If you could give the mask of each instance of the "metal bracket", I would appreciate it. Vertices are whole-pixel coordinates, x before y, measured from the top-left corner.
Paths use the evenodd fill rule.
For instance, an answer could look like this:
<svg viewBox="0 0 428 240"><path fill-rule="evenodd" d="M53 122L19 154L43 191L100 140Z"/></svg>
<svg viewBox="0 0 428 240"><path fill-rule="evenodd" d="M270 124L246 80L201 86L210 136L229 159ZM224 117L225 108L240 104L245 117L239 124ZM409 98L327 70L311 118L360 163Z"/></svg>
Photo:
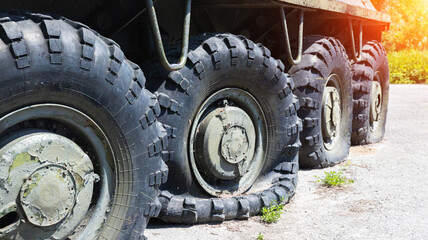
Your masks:
<svg viewBox="0 0 428 240"><path fill-rule="evenodd" d="M353 26L353 24L351 18L348 18L349 27L350 31L350 35L352 48L353 58L356 62L358 62L362 60L362 47L363 37L362 22L360 21L358 21L359 27L359 47L358 56L356 52L354 33Z"/></svg>
<svg viewBox="0 0 428 240"><path fill-rule="evenodd" d="M287 60L292 65L296 65L300 63L302 55L303 49L303 37L304 15L304 10L297 10L297 9L294 10L286 16L284 12L285 9L281 6L280 10L283 26L285 44ZM291 14L295 12L299 11L299 22L298 43L298 51L296 59L293 58L291 48L286 18Z"/></svg>
<svg viewBox="0 0 428 240"><path fill-rule="evenodd" d="M185 12L183 29L182 38L182 45L180 58L178 63L174 64L170 64L166 56L158 23L157 19L156 14L152 0L145 0L146 7L148 12L150 22L153 36L153 39L155 43L158 56L163 67L168 71L174 71L182 69L186 64L189 45L189 36L191 13L191 0L186 0Z"/></svg>

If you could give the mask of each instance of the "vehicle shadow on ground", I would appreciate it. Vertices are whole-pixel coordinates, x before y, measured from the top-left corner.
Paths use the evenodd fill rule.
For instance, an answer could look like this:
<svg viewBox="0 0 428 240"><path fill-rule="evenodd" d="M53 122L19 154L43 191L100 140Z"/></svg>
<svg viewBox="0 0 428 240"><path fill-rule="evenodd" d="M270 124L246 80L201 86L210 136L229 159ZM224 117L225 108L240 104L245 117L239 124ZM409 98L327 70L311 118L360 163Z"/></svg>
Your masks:
<svg viewBox="0 0 428 240"><path fill-rule="evenodd" d="M165 222L161 220L156 218L152 218L146 228L147 229L164 229L171 228L188 229L194 226L202 225L207 226L219 226L223 223L230 222L248 222L248 220L243 219L239 219L227 220L223 222L203 223L195 223L191 224L181 223L177 223ZM254 215L256 216L250 216L252 217L256 217L260 215Z"/></svg>

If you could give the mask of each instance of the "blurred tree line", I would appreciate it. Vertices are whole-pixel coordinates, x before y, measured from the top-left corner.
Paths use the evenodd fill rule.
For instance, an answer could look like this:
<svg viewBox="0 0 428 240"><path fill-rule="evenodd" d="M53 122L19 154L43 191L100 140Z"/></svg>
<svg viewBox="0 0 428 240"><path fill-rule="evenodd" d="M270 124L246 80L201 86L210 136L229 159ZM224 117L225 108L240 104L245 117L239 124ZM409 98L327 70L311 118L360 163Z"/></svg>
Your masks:
<svg viewBox="0 0 428 240"><path fill-rule="evenodd" d="M390 30L384 33L383 39L383 43L388 53L390 72L390 82L402 84L417 83L421 84L428 83L428 0L372 0L377 9L391 14L391 23Z"/></svg>
<svg viewBox="0 0 428 240"><path fill-rule="evenodd" d="M388 56L390 73L390 82L401 84L421 84L428 83L428 0L371 0L378 10L389 13L391 17L391 23L390 30L384 33L383 38L383 44L388 52Z"/></svg>
<svg viewBox="0 0 428 240"><path fill-rule="evenodd" d="M391 16L391 26L389 31L384 33L383 43L388 51L416 50L423 51L428 50L428 0L372 0L373 3L378 10L389 13Z"/></svg>

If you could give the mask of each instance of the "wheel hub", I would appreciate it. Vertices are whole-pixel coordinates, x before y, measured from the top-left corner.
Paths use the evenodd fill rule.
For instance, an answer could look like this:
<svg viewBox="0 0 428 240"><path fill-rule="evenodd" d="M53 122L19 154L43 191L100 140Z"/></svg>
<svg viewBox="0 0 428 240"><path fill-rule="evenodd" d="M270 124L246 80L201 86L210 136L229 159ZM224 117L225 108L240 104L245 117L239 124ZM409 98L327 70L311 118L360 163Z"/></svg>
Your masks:
<svg viewBox="0 0 428 240"><path fill-rule="evenodd" d="M218 197L235 196L241 194L249 189L257 179L265 164L266 145L269 141L267 133L266 119L261 106L253 96L244 90L236 88L223 88L207 97L200 107L194 118L192 126L189 133L189 158L193 173L200 186L210 195Z"/></svg>
<svg viewBox="0 0 428 240"><path fill-rule="evenodd" d="M65 218L70 212L75 202L75 182L71 173L60 165L50 164L33 172L23 185L20 193L21 205L28 219L32 224L44 227L56 224Z"/></svg>
<svg viewBox="0 0 428 240"><path fill-rule="evenodd" d="M325 87L322 100L321 123L322 137L324 146L326 150L332 150L335 146L338 141L341 130L342 112L342 107L340 91L340 79L336 74L332 74L328 79Z"/></svg>
<svg viewBox="0 0 428 240"><path fill-rule="evenodd" d="M0 175L5 177L0 177L0 194L4 197L0 204L12 204L18 206L19 222L27 225L28 231L34 231L35 236L40 234L51 226L56 225L55 238L62 239L69 235L85 217L91 203L94 182L99 178L94 172L94 168L88 155L77 145L69 139L58 134L37 130L23 130L10 137L11 141L6 139L4 145L0 149L0 157L3 163L0 167Z"/></svg>
<svg viewBox="0 0 428 240"><path fill-rule="evenodd" d="M235 164L240 162L244 160L245 156L249 151L248 137L246 133L246 129L240 126L233 126L224 132L222 140L221 153L224 159L230 163Z"/></svg>
<svg viewBox="0 0 428 240"><path fill-rule="evenodd" d="M341 114L340 97L338 92L336 88L334 87L326 87L325 92L324 109L323 114L323 118L325 125L325 131L324 133L325 137L332 138L336 136L337 134L337 130L341 120Z"/></svg>
<svg viewBox="0 0 428 240"><path fill-rule="evenodd" d="M204 118L199 125L196 137L198 153L204 153L198 155L198 162L206 169L205 173L211 177L223 179L233 179L241 176L247 172L247 159L251 160L254 154L255 138L255 129L251 119L246 112L239 108L228 105L218 108L213 111Z"/></svg>
<svg viewBox="0 0 428 240"><path fill-rule="evenodd" d="M374 80L373 82L372 80L372 91L370 105L370 118L372 123L375 122L377 122L382 109L382 91L380 83L378 81Z"/></svg>

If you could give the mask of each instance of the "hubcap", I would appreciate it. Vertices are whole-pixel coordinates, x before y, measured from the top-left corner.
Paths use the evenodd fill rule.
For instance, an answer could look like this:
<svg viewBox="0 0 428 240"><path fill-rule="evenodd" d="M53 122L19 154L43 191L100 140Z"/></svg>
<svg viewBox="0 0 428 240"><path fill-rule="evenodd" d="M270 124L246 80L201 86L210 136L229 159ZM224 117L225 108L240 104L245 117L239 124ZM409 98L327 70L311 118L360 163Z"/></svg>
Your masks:
<svg viewBox="0 0 428 240"><path fill-rule="evenodd" d="M236 164L242 162L246 156L246 155L254 153L253 149L253 145L249 146L249 139L247 133L247 129L239 125L235 125L223 131L222 143L221 152L222 155L225 160L232 164ZM251 128L249 129L254 133L254 128L251 123ZM251 139L252 142L256 141L254 136Z"/></svg>
<svg viewBox="0 0 428 240"><path fill-rule="evenodd" d="M338 87L339 79L337 75L331 75L324 90L323 99L322 116L322 131L324 144L325 148L329 150L333 149L337 141L340 130L341 124L342 115L341 108L341 100L340 93Z"/></svg>
<svg viewBox="0 0 428 240"><path fill-rule="evenodd" d="M26 180L21 189L20 200L21 198L21 205L28 219L33 224L41 227L54 225L64 219L70 212L75 202L75 182L70 172L60 165L50 164L33 172Z"/></svg>
<svg viewBox="0 0 428 240"><path fill-rule="evenodd" d="M53 104L41 104L21 108L0 118L0 184L0 239L12 237L19 239L64 239L68 237L72 239L88 239L97 238L101 226L105 224L109 211L113 211L111 206L115 180L113 175L114 163L110 143L101 129L91 118L77 110L63 105Z"/></svg>
<svg viewBox="0 0 428 240"><path fill-rule="evenodd" d="M379 73L375 74L375 78L372 82L372 87L370 101L370 127L371 131L375 131L382 109L382 100L383 102L382 95L382 90L381 85L379 81Z"/></svg>
<svg viewBox="0 0 428 240"><path fill-rule="evenodd" d="M244 175L248 171L246 161L248 159L252 159L254 155L255 140L256 138L254 126L250 117L241 109L237 107L231 107L227 105L226 106L217 108L205 117L201 122L198 129L196 137L196 141L204 144L197 144L197 152L201 153L196 160L205 168L211 171L205 171L210 177L224 179L233 179Z"/></svg>
<svg viewBox="0 0 428 240"><path fill-rule="evenodd" d="M19 198L21 200L15 204L21 207L26 219L32 224L38 227L47 227L61 223L61 228L56 232L56 236L67 236L85 217L91 201L94 181L99 178L94 172L93 165L87 154L83 152L81 148L72 141L62 136L52 133L35 130L28 132L19 132L12 137L13 141L8 143L0 149L0 158L4 163L1 167L1 172L8 172L6 189L8 193L5 201L12 202Z"/></svg>
<svg viewBox="0 0 428 240"><path fill-rule="evenodd" d="M191 130L190 137L189 151L191 166L196 178L203 189L211 195L220 197L224 196L241 194L247 190L254 182L257 178L263 166L265 147L267 141L267 136L264 115L259 104L250 94L243 90L232 88L226 88L213 94L203 103L196 116Z"/></svg>

